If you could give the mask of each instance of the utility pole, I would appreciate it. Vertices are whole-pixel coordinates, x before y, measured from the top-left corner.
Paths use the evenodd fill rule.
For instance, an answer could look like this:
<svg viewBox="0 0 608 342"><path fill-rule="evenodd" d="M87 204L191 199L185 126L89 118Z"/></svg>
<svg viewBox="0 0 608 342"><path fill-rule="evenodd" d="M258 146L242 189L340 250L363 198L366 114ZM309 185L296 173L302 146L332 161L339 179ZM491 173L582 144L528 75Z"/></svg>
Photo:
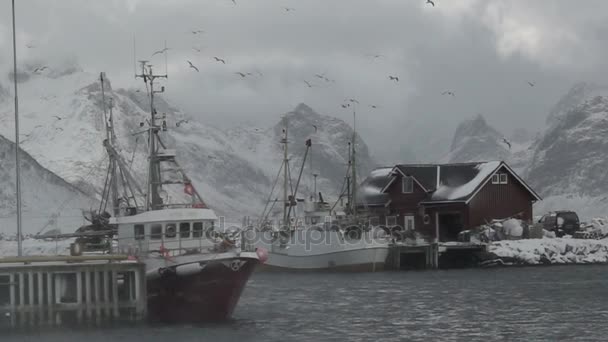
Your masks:
<svg viewBox="0 0 608 342"><path fill-rule="evenodd" d="M16 195L17 217L17 232L18 252L18 256L22 256L22 215L21 206L22 202L21 193L21 172L20 153L19 130L19 121L18 98L17 74L16 39L15 16L15 0L12 0L12 15L13 37L13 65L14 87L15 127L15 151L16 185Z"/></svg>

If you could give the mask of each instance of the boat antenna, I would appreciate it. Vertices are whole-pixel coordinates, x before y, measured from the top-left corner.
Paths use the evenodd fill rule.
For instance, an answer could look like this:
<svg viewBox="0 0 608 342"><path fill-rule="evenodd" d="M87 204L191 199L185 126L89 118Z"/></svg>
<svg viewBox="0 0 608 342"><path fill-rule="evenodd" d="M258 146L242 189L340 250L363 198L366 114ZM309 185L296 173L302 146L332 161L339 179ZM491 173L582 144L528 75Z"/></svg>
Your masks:
<svg viewBox="0 0 608 342"><path fill-rule="evenodd" d="M167 42L165 39L164 43L164 47L165 65L165 75L168 75L168 55Z"/></svg>
<svg viewBox="0 0 608 342"><path fill-rule="evenodd" d="M19 117L17 76L18 78L17 69L16 33L15 24L15 0L12 0L12 16L13 38L13 69L14 91L15 124L15 150L16 194L17 222L17 228L18 256L22 256L22 211L21 204L22 206L21 191L21 172L19 132Z"/></svg>
<svg viewBox="0 0 608 342"><path fill-rule="evenodd" d="M137 70L136 55L136 42L135 33L133 36L133 74L136 79L137 77L137 73L136 68Z"/></svg>

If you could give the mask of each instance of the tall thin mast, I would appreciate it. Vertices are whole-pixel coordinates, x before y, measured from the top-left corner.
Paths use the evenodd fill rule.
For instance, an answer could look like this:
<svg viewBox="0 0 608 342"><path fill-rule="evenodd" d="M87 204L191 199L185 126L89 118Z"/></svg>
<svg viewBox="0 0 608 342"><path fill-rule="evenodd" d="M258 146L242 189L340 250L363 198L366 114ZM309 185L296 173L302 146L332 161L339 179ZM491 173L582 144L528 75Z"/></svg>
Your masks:
<svg viewBox="0 0 608 342"><path fill-rule="evenodd" d="M106 140L110 146L114 146L115 136L113 130L112 105L110 103L110 115L108 116L106 105L105 88L105 72L100 73L100 77L102 100L102 104L106 133ZM113 155L110 154L109 159L109 171L110 189L112 201L112 212L115 217L119 214L118 195L118 189L116 169L116 161Z"/></svg>
<svg viewBox="0 0 608 342"><path fill-rule="evenodd" d="M147 65L147 61L140 61L141 67L141 74L135 76L138 78L142 78L146 84L150 85L149 93L150 99L150 119L148 133L148 145L149 149L148 154L148 164L147 185L145 210L158 209L162 206L161 200L159 195L160 183L160 168L159 161L157 157L157 149L156 145L157 133L160 129L160 127L156 125L156 110L154 104L154 93L161 93L165 90L162 86L160 91L154 91L154 83L157 78L167 78L167 75L153 75L152 65Z"/></svg>
<svg viewBox="0 0 608 342"><path fill-rule="evenodd" d="M352 150L351 155L352 163L351 167L352 175L352 185L351 189L352 193L352 201L351 203L352 207L352 211L355 216L357 215L356 204L357 178L356 169L356 113L354 108L353 111L353 131L352 144L351 146Z"/></svg>
<svg viewBox="0 0 608 342"><path fill-rule="evenodd" d="M283 138L282 142L284 147L284 184L283 188L284 192L283 195L284 199L283 216L283 224L285 225L289 224L285 221L287 220L288 210L287 205L291 206L291 201L288 202L288 187L289 183L288 168L288 132L287 117L284 117L284 121Z"/></svg>
<svg viewBox="0 0 608 342"><path fill-rule="evenodd" d="M15 126L15 145L16 179L16 189L17 223L18 256L22 256L22 215L21 206L22 202L21 195L21 178L20 180L21 172L20 153L19 130L19 121L18 100L17 73L16 40L15 17L15 0L12 0L12 14L13 36L13 50L14 56L13 60L14 64L13 67L14 88Z"/></svg>

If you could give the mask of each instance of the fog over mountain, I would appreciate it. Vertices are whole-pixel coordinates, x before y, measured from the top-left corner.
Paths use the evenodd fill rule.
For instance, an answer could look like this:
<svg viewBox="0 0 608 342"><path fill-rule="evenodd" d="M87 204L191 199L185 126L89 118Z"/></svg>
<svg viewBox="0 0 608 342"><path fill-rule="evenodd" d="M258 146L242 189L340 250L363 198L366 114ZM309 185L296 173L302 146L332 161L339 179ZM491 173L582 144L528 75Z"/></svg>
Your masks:
<svg viewBox="0 0 608 342"><path fill-rule="evenodd" d="M578 81L601 83L607 76L608 47L602 42L607 34L608 2L591 0L584 5L566 0L543 2L492 0L435 1L434 7L421 0L335 0L283 1L269 0L233 1L225 0L201 1L119 0L110 2L54 1L33 0L17 3L17 34L18 56L21 65L57 66L65 61L76 61L84 70L94 73L105 70L112 78L116 88L143 88L133 77L133 38L136 37L136 59L149 59L159 73L168 70L170 89L165 96L180 108L208 124L228 128L261 123L273 125L277 114L289 111L304 102L319 112L352 122L352 111L340 108L345 98L358 98L357 119L360 135L367 141L374 156L382 163L413 160L436 161L449 152L452 134L460 122L479 113L493 126L510 136L514 129L525 126L534 132L543 126L548 112L559 97ZM11 51L10 2L0 6L0 49ZM0 54L0 70L8 71L11 53ZM166 62L163 54L151 55L165 46L169 47ZM452 91L456 96L441 96L444 91ZM201 72L188 67L190 60ZM389 76L399 76L399 82L389 80ZM216 62L213 57L222 58L227 63ZM236 72L251 73L243 78ZM286 12L283 7L293 7L293 11Z"/></svg>
<svg viewBox="0 0 608 342"><path fill-rule="evenodd" d="M281 141L286 124L289 132L288 142L291 177L294 183L303 163L306 140L310 139L312 143L303 171L298 198L311 196L315 187L313 174L317 175L317 190L328 200L334 200L340 195L347 169L348 155L348 142L353 138L353 130L349 124L337 118L319 114L306 104L300 104L287 113L276 113L275 125L248 125L224 130L204 123L157 95L156 102L157 113L163 113L169 130L160 133L164 144L171 149L176 149L178 160L207 204L219 214L234 222L239 222L243 217L260 215L271 190L284 157ZM25 178L28 186L41 183L38 188L46 190L37 197L39 210L36 215L42 217L69 213L76 220L54 228L69 230L82 223L81 211L97 207L92 204L102 195L108 160L103 144L105 133L99 76L83 71L76 65L65 64L61 67L49 67L47 73L39 74L24 69L19 72L20 87L23 91L20 146L27 152L24 166ZM105 96L113 102L113 121L118 141L118 150L138 180L146 180L147 142L140 133L140 125L149 115L149 101L145 94L134 89L115 89L111 80L106 75ZM0 157L3 162L0 173L0 216L12 222L15 208L14 189L14 151L10 151L11 142L0 138ZM364 140L357 137L357 166L362 178L375 166ZM12 117L13 103L8 95L0 104L0 120L7 120ZM179 189L162 195L176 200L185 194ZM26 210L36 206L29 195L36 190L27 188ZM31 224L27 231L35 232L47 225L45 221ZM0 133L9 137L14 129L11 125L0 126ZM0 84L5 84L9 79L0 79Z"/></svg>

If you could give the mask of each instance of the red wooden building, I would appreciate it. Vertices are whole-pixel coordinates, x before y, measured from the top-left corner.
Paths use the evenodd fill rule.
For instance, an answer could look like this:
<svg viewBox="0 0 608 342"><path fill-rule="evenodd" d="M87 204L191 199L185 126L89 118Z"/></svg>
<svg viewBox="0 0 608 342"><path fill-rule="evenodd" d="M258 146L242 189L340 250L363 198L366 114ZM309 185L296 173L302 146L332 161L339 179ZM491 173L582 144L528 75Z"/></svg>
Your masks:
<svg viewBox="0 0 608 342"><path fill-rule="evenodd" d="M452 241L457 239L457 234L463 230L479 226L494 219L517 217L527 221L532 221L532 204L542 198L532 189L504 162L490 162L432 165L397 165L391 168L376 169L361 185L358 198L358 209L369 214L371 223L392 227L399 226L409 230L414 230L433 238L439 236L439 241Z"/></svg>

